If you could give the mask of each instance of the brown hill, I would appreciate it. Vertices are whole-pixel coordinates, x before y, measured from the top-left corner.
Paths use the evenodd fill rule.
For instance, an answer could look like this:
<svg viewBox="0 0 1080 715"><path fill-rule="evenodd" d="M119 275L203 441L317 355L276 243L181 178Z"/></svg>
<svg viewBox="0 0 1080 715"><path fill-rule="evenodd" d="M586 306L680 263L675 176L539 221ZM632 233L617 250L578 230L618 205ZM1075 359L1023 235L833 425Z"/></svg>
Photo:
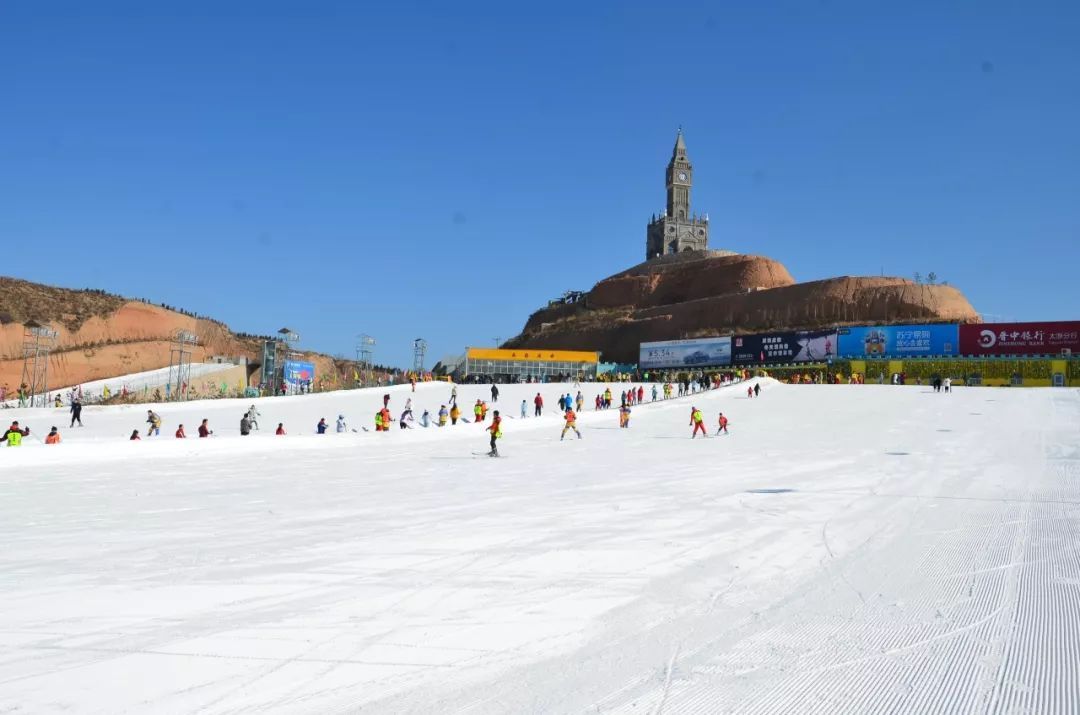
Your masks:
<svg viewBox="0 0 1080 715"><path fill-rule="evenodd" d="M49 363L49 385L54 389L98 379L165 367L170 363L170 338L179 329L191 330L200 338L192 359L198 363L214 355L245 357L254 363L261 358L261 338L235 334L221 322L140 301L132 300L94 290L70 290L0 276L0 383L12 392L20 383L23 366L24 323L33 320L55 329L58 335ZM322 355L308 354L316 363L317 373L326 374L335 368L333 359ZM256 370L253 379L260 379Z"/></svg>
<svg viewBox="0 0 1080 715"><path fill-rule="evenodd" d="M576 303L551 305L531 315L522 333L507 343L506 347L601 350L604 361L637 362L639 342L744 333L818 328L833 325L877 323L976 322L980 318L963 294L952 286L920 284L894 277L842 277L797 284L782 264L766 257L746 255L717 255L704 251L655 259L601 281Z"/></svg>

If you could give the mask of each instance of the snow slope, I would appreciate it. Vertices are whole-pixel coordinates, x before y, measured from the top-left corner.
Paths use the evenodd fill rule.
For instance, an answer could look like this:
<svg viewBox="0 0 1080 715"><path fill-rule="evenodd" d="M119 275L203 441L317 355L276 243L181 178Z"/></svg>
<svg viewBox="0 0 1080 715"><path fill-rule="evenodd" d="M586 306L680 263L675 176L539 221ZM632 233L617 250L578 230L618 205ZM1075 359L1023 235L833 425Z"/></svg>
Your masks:
<svg viewBox="0 0 1080 715"><path fill-rule="evenodd" d="M111 378L85 382L78 386L82 388L85 401L100 396L107 385L112 393L118 393L125 387L131 392L139 391L147 387L151 389L164 387L169 381L171 369L167 367L153 370L127 374ZM237 367L228 363L191 363L189 375L191 380L200 379ZM50 397L60 393L66 405L71 386L52 387L49 391ZM15 407L19 404L17 399L0 403L9 407Z"/></svg>
<svg viewBox="0 0 1080 715"><path fill-rule="evenodd" d="M966 388L945 396L917 386L784 386L766 380L761 398L749 401L740 386L635 409L630 430L619 430L615 411L581 416L583 439L560 442L558 416L507 420L501 460L473 456L488 446L480 426L311 435L319 416L367 423L387 391L396 416L408 396L434 412L450 393L445 384L257 400L262 432L239 438L237 421L251 400L162 405L163 437L129 443L125 437L145 419L145 407L86 408L84 429L63 430L65 443L0 451L0 712L197 713L646 713L1076 712L1080 707L1080 396L1074 390ZM720 409L732 419L730 436L689 440L689 404L702 407L713 429ZM40 436L66 412L11 410ZM209 440L166 438L182 420L191 433L204 416L219 434ZM515 416L533 386L504 386L499 405ZM460 387L463 407L487 389ZM564 385L541 388L550 406ZM270 434L283 421L290 436Z"/></svg>

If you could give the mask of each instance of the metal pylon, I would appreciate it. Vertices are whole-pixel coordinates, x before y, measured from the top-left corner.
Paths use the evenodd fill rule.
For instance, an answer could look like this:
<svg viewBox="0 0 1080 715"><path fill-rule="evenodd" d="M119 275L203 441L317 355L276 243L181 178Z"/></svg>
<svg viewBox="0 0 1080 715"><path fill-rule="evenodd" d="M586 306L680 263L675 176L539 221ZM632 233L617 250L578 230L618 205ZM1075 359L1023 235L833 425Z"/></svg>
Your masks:
<svg viewBox="0 0 1080 715"><path fill-rule="evenodd" d="M191 331L180 329L173 334L170 348L169 393L169 398L173 400L185 400L190 386L190 372L193 349L198 343L198 336Z"/></svg>
<svg viewBox="0 0 1080 715"><path fill-rule="evenodd" d="M20 388L25 394L28 406L33 407L37 406L46 407L49 398L48 377L48 366L50 351L54 347L57 337L57 332L34 321L30 321L24 324L23 349L23 367Z"/></svg>

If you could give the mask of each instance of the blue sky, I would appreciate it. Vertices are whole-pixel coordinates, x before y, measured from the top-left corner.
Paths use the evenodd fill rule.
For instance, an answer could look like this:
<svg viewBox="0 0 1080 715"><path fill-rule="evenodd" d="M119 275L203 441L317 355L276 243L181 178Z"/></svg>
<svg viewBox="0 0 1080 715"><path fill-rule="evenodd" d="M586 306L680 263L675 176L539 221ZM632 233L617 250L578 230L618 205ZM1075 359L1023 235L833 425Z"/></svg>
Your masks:
<svg viewBox="0 0 1080 715"><path fill-rule="evenodd" d="M694 208L711 215L712 245L780 259L799 281L838 275L935 273L961 288L988 320L1080 319L1076 273L1080 247L1080 9L1076 3L876 3L854 2L726 3L102 2L7 2L0 6L0 235L4 274L71 287L99 287L210 314L248 333L296 328L305 347L351 356L360 332L377 337L379 361L410 364L412 338L425 336L435 357L516 334L532 311L568 289L581 289L642 259L647 218L664 205L663 173L678 125L683 125L695 171Z"/></svg>

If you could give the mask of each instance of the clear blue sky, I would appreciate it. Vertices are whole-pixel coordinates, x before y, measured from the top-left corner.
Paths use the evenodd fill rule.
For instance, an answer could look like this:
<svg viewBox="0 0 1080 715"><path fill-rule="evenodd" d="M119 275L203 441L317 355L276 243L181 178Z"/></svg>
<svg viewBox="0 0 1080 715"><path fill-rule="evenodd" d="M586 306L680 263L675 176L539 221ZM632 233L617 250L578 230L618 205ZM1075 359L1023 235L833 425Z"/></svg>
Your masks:
<svg viewBox="0 0 1080 715"><path fill-rule="evenodd" d="M678 125L683 125L695 171L694 208L710 214L713 246L776 257L801 281L844 274L936 274L961 288L988 319L1080 319L1080 7L1077 3L635 2L102 2L6 2L0 5L0 234L4 274L71 287L95 286L207 313L249 333L296 328L305 347L352 356L358 332L376 336L380 361L410 364L412 338L427 337L433 358L517 333L530 313L566 289L581 289L642 259L648 215L664 206L663 173Z"/></svg>

